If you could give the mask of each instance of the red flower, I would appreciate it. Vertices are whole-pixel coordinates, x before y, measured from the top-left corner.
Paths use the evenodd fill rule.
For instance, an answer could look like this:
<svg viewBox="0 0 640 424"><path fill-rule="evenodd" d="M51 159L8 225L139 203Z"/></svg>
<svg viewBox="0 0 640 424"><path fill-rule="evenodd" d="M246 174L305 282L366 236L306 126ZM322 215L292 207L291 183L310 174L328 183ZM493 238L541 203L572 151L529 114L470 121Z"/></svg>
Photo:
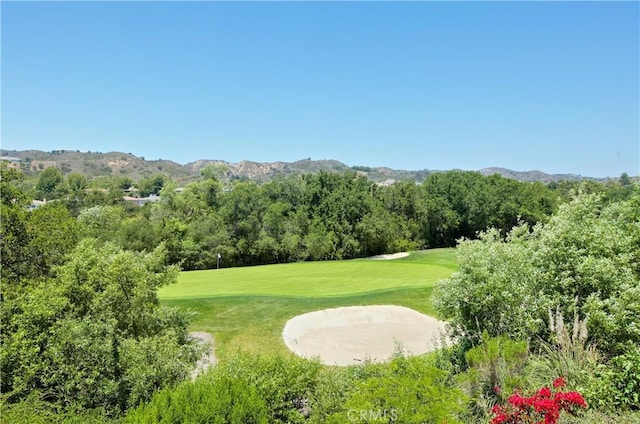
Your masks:
<svg viewBox="0 0 640 424"><path fill-rule="evenodd" d="M506 422L508 417L507 417L505 413L500 413L494 417L491 422L491 424L501 424Z"/></svg>
<svg viewBox="0 0 640 424"><path fill-rule="evenodd" d="M556 403L553 399L539 399L534 403L534 407L537 412L551 412L557 410L558 407Z"/></svg>
<svg viewBox="0 0 640 424"><path fill-rule="evenodd" d="M508 404L504 406L498 405L494 405L490 411L495 417L491 420L491 424L511 424L524 423L549 424L556 424L560 418L560 412L565 411L571 414L574 405L580 406L586 408L587 404L581 394L577 392L552 391L549 387L543 387L537 391L535 395L528 397L524 397L517 391L508 398ZM554 390L565 386L564 378L560 377L553 381Z"/></svg>
<svg viewBox="0 0 640 424"><path fill-rule="evenodd" d="M543 387L537 392L537 396L543 398L547 398L551 397L551 390L547 387Z"/></svg>
<svg viewBox="0 0 640 424"><path fill-rule="evenodd" d="M517 393L512 395L508 398L508 402L512 404L512 405L516 407L521 408L527 405L527 401L522 397L518 394Z"/></svg>
<svg viewBox="0 0 640 424"><path fill-rule="evenodd" d="M581 394L577 392L573 391L574 392L568 392L563 394L563 399L568 402L572 404L578 405L582 407L586 408L587 406L586 402Z"/></svg>
<svg viewBox="0 0 640 424"><path fill-rule="evenodd" d="M559 411L554 411L556 412L550 412L545 414L545 419L544 424L556 424L558 419L559 419Z"/></svg>

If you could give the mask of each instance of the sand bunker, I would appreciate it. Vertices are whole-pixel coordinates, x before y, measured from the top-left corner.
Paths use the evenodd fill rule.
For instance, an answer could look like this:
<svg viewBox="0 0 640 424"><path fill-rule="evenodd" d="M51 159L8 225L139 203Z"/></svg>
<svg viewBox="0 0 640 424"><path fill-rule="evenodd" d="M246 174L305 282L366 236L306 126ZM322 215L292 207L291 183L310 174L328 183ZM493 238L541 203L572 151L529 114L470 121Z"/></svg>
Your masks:
<svg viewBox="0 0 640 424"><path fill-rule="evenodd" d="M389 305L377 305L375 306L357 306L336 308L310 312L293 318L286 323L283 332L283 339L288 348L298 355L307 358L318 357L322 363L329 365L347 365L356 364L368 358L375 362L383 362L391 357L398 343L402 345L406 353L412 355L424 353L437 347L436 342L444 332L444 322L405 307Z"/></svg>
<svg viewBox="0 0 640 424"><path fill-rule="evenodd" d="M409 252L398 252L400 253L388 254L383 254L370 257L370 259L377 260L390 260L397 259L409 256Z"/></svg>

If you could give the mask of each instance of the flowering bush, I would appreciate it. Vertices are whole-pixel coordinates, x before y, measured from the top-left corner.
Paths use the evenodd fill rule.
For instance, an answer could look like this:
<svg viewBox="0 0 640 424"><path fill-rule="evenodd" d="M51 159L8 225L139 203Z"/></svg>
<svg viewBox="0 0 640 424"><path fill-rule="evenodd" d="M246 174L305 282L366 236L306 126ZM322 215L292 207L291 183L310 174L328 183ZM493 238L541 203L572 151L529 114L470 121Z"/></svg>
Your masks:
<svg viewBox="0 0 640 424"><path fill-rule="evenodd" d="M491 410L493 417L490 424L515 424L524 423L547 424L553 424L557 423L561 411L566 411L573 414L577 408L588 408L583 396L579 393L574 391L566 392L561 390L565 385L564 378L560 377L553 381L554 392L548 387L543 387L530 397L523 397L519 393L515 393L508 398L508 404L504 406L499 405L495 405Z"/></svg>

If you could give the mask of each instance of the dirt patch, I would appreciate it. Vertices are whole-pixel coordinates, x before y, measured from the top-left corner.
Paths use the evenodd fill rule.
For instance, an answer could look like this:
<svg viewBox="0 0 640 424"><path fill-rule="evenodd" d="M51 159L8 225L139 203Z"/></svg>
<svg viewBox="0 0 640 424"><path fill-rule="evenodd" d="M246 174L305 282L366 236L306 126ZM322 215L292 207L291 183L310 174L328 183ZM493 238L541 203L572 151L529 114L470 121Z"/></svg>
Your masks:
<svg viewBox="0 0 640 424"><path fill-rule="evenodd" d="M217 359L214 350L214 339L212 334L204 332L190 332L189 336L201 344L206 345L210 348L205 353L198 361L195 368L191 374L191 379L194 380L199 375L205 372L217 363Z"/></svg>

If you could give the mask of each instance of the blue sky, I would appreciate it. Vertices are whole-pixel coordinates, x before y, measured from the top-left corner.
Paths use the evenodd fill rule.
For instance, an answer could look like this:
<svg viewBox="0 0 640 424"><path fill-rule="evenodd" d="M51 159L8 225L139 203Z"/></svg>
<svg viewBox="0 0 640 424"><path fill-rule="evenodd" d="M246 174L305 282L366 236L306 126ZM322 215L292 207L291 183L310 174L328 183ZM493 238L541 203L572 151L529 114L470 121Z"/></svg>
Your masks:
<svg viewBox="0 0 640 424"><path fill-rule="evenodd" d="M150 159L169 159L183 164L198 159L292 161L305 158L341 160L349 165L386 166L399 169L479 169L491 166L601 177L640 173L639 2L579 2L190 2L2 2L2 149L61 149L129 152Z"/></svg>

